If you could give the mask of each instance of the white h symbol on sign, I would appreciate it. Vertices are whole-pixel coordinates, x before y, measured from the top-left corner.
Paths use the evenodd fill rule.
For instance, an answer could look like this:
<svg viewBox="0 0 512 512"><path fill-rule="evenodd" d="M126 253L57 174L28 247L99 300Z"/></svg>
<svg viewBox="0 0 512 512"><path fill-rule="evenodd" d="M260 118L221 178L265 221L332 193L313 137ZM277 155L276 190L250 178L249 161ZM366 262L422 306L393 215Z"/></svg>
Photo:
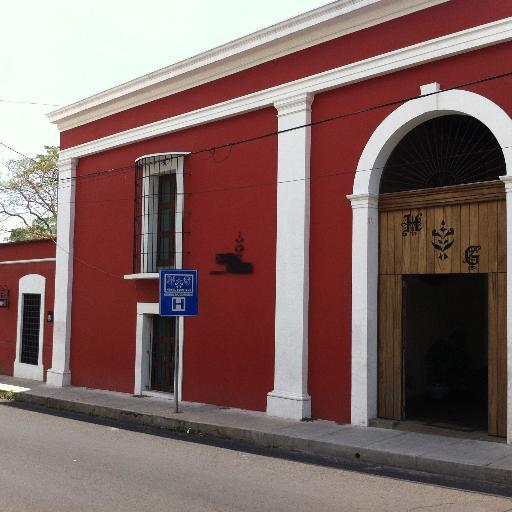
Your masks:
<svg viewBox="0 0 512 512"><path fill-rule="evenodd" d="M185 297L172 297L172 301L171 306L172 311L185 311Z"/></svg>

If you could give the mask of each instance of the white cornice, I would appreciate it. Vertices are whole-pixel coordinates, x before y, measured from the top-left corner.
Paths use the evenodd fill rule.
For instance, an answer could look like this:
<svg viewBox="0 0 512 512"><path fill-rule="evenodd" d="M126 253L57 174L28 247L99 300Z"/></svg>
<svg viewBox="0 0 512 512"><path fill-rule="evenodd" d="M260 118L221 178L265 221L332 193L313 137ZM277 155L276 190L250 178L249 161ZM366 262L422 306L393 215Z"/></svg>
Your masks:
<svg viewBox="0 0 512 512"><path fill-rule="evenodd" d="M449 0L337 0L326 5L172 65L135 79L90 97L51 112L48 116L51 122L57 124L60 131L64 131L127 109L198 86L260 64L350 33L360 30L448 1Z"/></svg>
<svg viewBox="0 0 512 512"><path fill-rule="evenodd" d="M61 158L81 157L199 125L267 107L272 106L276 103L301 94L314 94L338 87L344 86L404 69L511 40L512 36L512 17L511 17L401 49L285 84L156 122L148 124L69 148L61 152Z"/></svg>
<svg viewBox="0 0 512 512"><path fill-rule="evenodd" d="M25 264L30 263L30 264L34 263L55 262L57 258L38 258L34 259L14 260L10 260L0 261L0 265L8 265Z"/></svg>

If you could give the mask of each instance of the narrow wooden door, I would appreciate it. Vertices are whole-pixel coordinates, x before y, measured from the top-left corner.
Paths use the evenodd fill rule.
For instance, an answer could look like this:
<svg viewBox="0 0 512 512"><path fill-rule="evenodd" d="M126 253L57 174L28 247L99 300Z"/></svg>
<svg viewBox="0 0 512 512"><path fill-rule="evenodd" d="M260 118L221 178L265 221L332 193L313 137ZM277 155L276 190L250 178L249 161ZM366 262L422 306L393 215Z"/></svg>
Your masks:
<svg viewBox="0 0 512 512"><path fill-rule="evenodd" d="M151 378L151 389L161 391L173 393L174 387L174 319L155 316L153 326L152 351Z"/></svg>
<svg viewBox="0 0 512 512"><path fill-rule="evenodd" d="M506 334L506 273L488 273L488 280L488 431L490 435L505 437L507 433L507 357Z"/></svg>
<svg viewBox="0 0 512 512"><path fill-rule="evenodd" d="M378 366L378 415L382 418L401 420L403 413L403 357L402 308L403 302L402 283L403 279L401 275L379 275L379 295Z"/></svg>

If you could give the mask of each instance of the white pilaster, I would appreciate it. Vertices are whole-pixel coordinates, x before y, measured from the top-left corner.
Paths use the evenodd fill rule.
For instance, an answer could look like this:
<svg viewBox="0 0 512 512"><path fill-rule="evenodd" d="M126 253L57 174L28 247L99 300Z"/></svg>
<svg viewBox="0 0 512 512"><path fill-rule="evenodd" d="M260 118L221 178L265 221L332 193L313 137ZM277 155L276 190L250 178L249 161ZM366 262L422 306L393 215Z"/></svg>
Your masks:
<svg viewBox="0 0 512 512"><path fill-rule="evenodd" d="M512 250L510 246L512 239L512 176L507 175L500 178L505 183L506 201L507 242L507 302L506 308L507 314L506 324L507 332L507 443L512 445L512 278L509 274L508 271L512 266Z"/></svg>
<svg viewBox="0 0 512 512"><path fill-rule="evenodd" d="M58 165L59 171L57 234L55 289L53 346L52 355L52 368L47 371L47 383L56 386L65 386L70 384L71 376L69 367L71 328L72 287L73 279L73 248L74 232L76 169L78 158L59 159Z"/></svg>
<svg viewBox="0 0 512 512"><path fill-rule="evenodd" d="M311 128L307 125L311 120L311 104L314 98L309 94L300 94L275 103L278 113L278 131L293 129L279 134L278 139L277 231L276 260L275 360L274 389L267 397L267 411L268 415L297 419L309 418L311 414L311 399L308 393L308 310L309 288L309 233L310 211L310 150Z"/></svg>
<svg viewBox="0 0 512 512"><path fill-rule="evenodd" d="M378 249L378 196L368 194L348 195L351 202L353 218L352 261L352 372L351 397L351 424L364 426L368 425L368 420L377 416L377 329Z"/></svg>

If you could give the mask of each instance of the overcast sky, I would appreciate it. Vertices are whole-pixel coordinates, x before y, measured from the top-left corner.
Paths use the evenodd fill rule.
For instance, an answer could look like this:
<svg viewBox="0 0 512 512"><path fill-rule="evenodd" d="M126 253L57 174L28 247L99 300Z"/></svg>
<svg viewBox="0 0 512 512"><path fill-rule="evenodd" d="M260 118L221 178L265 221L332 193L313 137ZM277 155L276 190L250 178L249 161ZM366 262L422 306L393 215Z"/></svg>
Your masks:
<svg viewBox="0 0 512 512"><path fill-rule="evenodd" d="M30 156L43 151L44 145L58 144L57 129L47 121L46 113L59 106L68 104L219 45L322 5L328 4L329 0L117 0L89 0L80 2L67 0L18 0L2 3L0 58L0 141ZM0 163L17 157L16 153L0 148ZM4 100L42 103L51 105L35 105L8 102Z"/></svg>

